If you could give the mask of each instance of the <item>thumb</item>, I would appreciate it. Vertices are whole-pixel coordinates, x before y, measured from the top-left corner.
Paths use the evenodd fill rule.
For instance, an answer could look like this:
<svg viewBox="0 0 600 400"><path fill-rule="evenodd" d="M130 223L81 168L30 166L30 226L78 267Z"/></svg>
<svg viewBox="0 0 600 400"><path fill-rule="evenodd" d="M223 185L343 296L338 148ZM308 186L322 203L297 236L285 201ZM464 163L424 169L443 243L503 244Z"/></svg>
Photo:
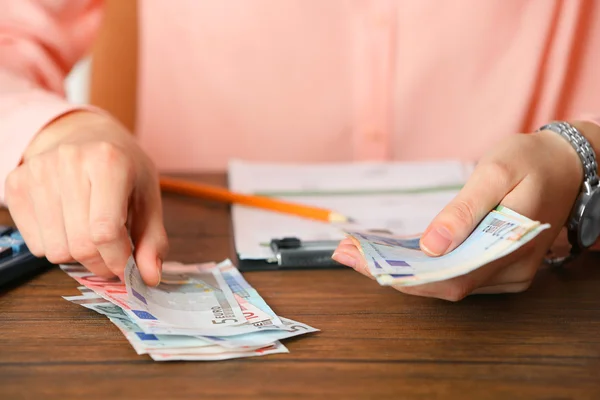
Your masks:
<svg viewBox="0 0 600 400"><path fill-rule="evenodd" d="M135 246L135 258L143 280L150 286L156 286L160 283L163 261L167 254L168 250L168 241L166 231L164 227L160 193L157 189L156 194L146 197L135 205L135 211L132 217L132 236Z"/></svg>
<svg viewBox="0 0 600 400"><path fill-rule="evenodd" d="M443 208L426 229L420 241L420 247L427 254L433 256L439 256L451 251L461 244L472 232L485 216L500 203L503 199L520 181L506 168L495 163L487 162L476 167L472 175L463 188L451 202Z"/></svg>

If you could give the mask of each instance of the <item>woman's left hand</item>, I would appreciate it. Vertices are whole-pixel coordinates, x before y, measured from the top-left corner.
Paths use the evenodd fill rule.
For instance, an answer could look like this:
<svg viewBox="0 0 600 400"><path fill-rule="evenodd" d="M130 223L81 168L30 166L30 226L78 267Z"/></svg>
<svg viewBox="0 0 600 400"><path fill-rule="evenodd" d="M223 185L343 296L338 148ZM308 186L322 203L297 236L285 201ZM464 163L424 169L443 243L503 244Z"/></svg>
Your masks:
<svg viewBox="0 0 600 400"><path fill-rule="evenodd" d="M472 175L461 191L434 219L426 229L421 239L421 250L433 257L445 254L453 250L465 240L484 217L499 204L503 205L534 220L552 225L531 242L512 254L464 275L449 280L414 286L397 286L397 290L410 294L457 301L470 294L487 293L521 292L529 287L548 250L564 226L580 190L583 179L583 168L578 155L568 142L555 132L543 131L535 133L512 135L493 147L478 163ZM366 262L357 248L348 238L339 244L333 257L336 261L349 266L370 277ZM600 137L600 128L590 123L572 123L587 137L586 131Z"/></svg>

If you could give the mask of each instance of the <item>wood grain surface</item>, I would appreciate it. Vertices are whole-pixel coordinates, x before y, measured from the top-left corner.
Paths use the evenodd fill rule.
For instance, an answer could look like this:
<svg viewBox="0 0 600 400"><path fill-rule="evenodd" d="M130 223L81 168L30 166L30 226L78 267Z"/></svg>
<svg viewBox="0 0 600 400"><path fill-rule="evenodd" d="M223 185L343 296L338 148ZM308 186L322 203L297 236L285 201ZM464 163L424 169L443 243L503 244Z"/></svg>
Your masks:
<svg viewBox="0 0 600 400"><path fill-rule="evenodd" d="M590 253L563 270L541 270L531 288L526 293L510 295L473 296L457 303L405 295L377 284L351 270L255 272L244 275L279 315L295 319L318 328L322 331L283 342L291 353L217 362L153 362L148 356L138 356L121 333L105 317L61 299L61 295L77 295L76 282L56 268L0 291L0 399L108 399L317 398L338 399L379 398L412 399L600 399L600 254ZM174 195L164 195L165 221L171 242L170 260L197 262L233 257L230 218L227 206ZM195 177L203 182L224 183L224 176L204 175ZM5 223L9 217L5 211L1 217Z"/></svg>

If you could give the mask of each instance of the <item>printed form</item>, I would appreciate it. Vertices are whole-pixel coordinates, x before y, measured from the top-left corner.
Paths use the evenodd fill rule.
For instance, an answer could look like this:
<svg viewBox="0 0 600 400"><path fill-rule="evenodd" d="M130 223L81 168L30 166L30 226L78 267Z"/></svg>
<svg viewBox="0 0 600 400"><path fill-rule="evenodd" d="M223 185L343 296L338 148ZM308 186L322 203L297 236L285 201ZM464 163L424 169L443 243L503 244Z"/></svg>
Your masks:
<svg viewBox="0 0 600 400"><path fill-rule="evenodd" d="M431 162L369 162L306 164L263 163L232 160L229 164L229 188L233 191L248 194L271 196L293 202L326 208L352 218L353 224L337 225L240 205L232 205L232 212L235 246L240 259L267 259L273 256L269 244L272 239L287 237L296 237L302 240L340 240L344 238L343 228L366 230L371 229L387 230L395 234L406 235L418 234L424 230L435 215L455 196L473 171L474 164L451 160Z"/></svg>

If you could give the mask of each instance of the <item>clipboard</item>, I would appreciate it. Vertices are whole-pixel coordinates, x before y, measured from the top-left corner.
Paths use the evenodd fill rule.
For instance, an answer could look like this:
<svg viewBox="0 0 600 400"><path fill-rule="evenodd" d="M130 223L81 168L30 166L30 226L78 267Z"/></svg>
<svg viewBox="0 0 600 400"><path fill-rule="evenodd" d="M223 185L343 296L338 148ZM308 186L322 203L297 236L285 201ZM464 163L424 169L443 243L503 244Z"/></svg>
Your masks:
<svg viewBox="0 0 600 400"><path fill-rule="evenodd" d="M229 189L235 192L274 197L298 203L326 208L350 217L354 220L355 224L333 224L235 204L231 206L233 240L231 253L236 255L238 268L245 271L344 268L330 257L344 236L344 229L375 230L385 230L402 235L411 235L423 231L439 211L456 196L472 172L475 164L457 160L400 162L350 162L311 164L251 162L231 159L228 169Z"/></svg>

